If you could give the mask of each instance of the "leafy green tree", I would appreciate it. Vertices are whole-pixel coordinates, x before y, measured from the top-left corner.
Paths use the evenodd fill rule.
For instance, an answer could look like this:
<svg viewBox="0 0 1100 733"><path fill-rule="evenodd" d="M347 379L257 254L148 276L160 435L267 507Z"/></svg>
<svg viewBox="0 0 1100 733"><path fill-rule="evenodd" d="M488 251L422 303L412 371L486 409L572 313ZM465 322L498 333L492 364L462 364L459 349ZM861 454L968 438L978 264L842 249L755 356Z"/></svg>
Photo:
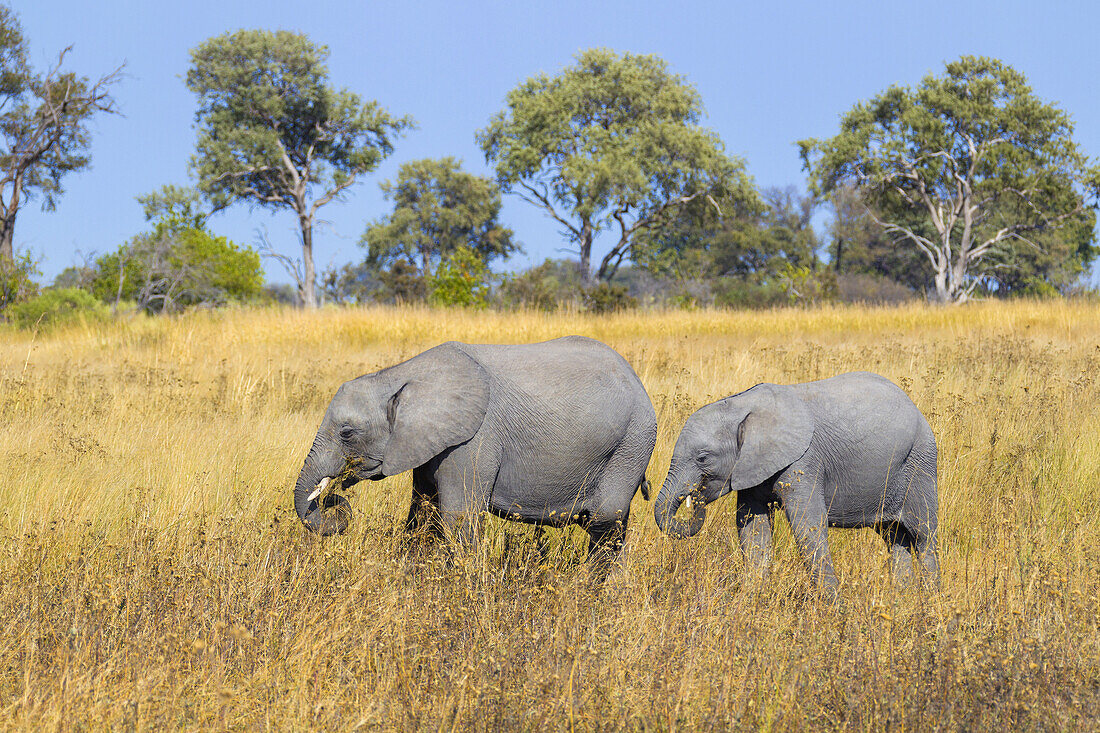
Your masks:
<svg viewBox="0 0 1100 733"><path fill-rule="evenodd" d="M346 190L393 152L394 140L413 124L409 117L393 117L375 101L364 102L357 94L330 86L326 64L328 49L312 43L306 35L284 31L242 30L209 39L192 51L192 64L186 79L187 86L199 98L197 151L192 161L203 191L215 202L215 209L238 200L275 210L288 209L297 216L302 245L302 268L296 275L303 305L317 307L312 230L318 209L343 196Z"/></svg>
<svg viewBox="0 0 1100 733"><path fill-rule="evenodd" d="M511 230L500 225L498 219L502 203L500 189L492 180L461 171L461 162L451 156L436 160L426 158L401 165L396 181L380 184L386 199L394 202L394 212L368 226L361 240L368 248L370 261L385 267L400 259L419 263L421 276L430 277L436 263L464 247L476 252L487 264L494 258L506 258L519 249Z"/></svg>
<svg viewBox="0 0 1100 733"><path fill-rule="evenodd" d="M699 94L682 76L670 73L664 61L653 55L618 54L608 49L592 49L577 55L577 64L552 77L542 73L525 81L507 95L506 106L477 137L488 161L493 162L500 187L543 210L565 228L563 232L577 248L584 274L590 278L593 240L603 229L616 229L617 239L600 263L596 277L608 281L629 253L636 236L690 205L716 207L753 199L756 194L740 160L727 156L717 135L699 125L703 110Z"/></svg>
<svg viewBox="0 0 1100 733"><path fill-rule="evenodd" d="M1100 170L1090 164L1073 140L1073 125L1067 113L1035 96L1023 75L996 59L966 56L947 65L944 76L927 75L916 89L894 85L869 101L859 103L842 118L840 133L826 140L807 139L798 144L815 193L827 196L841 186L857 187L870 215L887 233L920 251L929 263L936 297L940 302L963 302L993 277L993 272L1011 259L1013 250L1024 246L1039 247L1035 234L1060 229L1095 207L1100 190Z"/></svg>
<svg viewBox="0 0 1100 733"><path fill-rule="evenodd" d="M232 302L246 302L262 295L264 281L259 255L249 248L240 246L200 229L184 228L139 235L113 253L102 256L96 262L97 275L90 284L93 294L105 301L133 300L142 309L151 313L178 311L196 305L220 306Z"/></svg>
<svg viewBox="0 0 1100 733"><path fill-rule="evenodd" d="M206 218L199 193L193 189L165 186L155 192L138 197L147 218L155 223L152 232L140 234L114 252L97 258L89 286L90 291L103 301L131 300L148 312L170 312L197 305L219 306L228 303L254 300L263 294L264 281L259 255L250 248L238 246L224 237L216 237L204 228Z"/></svg>
<svg viewBox="0 0 1100 733"><path fill-rule="evenodd" d="M433 275L427 279L430 292L429 301L436 305L475 308L483 308L488 305L489 285L489 270L483 258L469 246L460 246L443 259Z"/></svg>
<svg viewBox="0 0 1100 733"><path fill-rule="evenodd" d="M681 211L679 216L650 229L640 236L634 247L634 260L654 276L682 281L731 276L759 282L786 272L788 266L817 269L820 243L811 222L815 206L814 199L789 187L785 189L773 188L764 190L762 202L720 215L713 210L688 208Z"/></svg>
<svg viewBox="0 0 1100 733"><path fill-rule="evenodd" d="M829 193L828 203L832 216L828 226L828 249L832 269L839 274L868 275L883 276L917 290L925 289L932 279L932 270L925 255L915 247L897 246L898 236L885 231L868 211L868 204L862 199L860 190L844 184ZM922 225L922 218L918 216L910 224L916 228Z"/></svg>
<svg viewBox="0 0 1100 733"><path fill-rule="evenodd" d="M120 79L121 68L94 81L62 69L69 48L61 52L55 65L43 74L36 73L27 62L27 47L17 15L7 5L0 5L0 261L10 263L14 260L13 238L17 214L27 202L41 197L43 210L52 210L63 193L62 180L66 175L86 168L90 162L88 151L91 140L89 122L99 112L111 113L116 110L108 89Z"/></svg>

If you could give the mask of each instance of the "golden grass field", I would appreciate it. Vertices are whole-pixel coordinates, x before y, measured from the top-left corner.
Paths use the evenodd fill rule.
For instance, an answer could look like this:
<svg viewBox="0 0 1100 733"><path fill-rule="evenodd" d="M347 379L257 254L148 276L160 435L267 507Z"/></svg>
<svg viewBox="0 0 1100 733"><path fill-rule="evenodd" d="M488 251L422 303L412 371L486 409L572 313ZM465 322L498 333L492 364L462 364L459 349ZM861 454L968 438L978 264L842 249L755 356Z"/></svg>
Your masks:
<svg viewBox="0 0 1100 733"><path fill-rule="evenodd" d="M823 729L1100 730L1100 305L1068 302L1016 302L945 308L915 305L892 309L832 307L819 310L648 312L604 316L376 308L320 311L246 310L124 320L39 333L0 329L0 728L47 730L616 730ZM340 383L446 341L523 342L582 333L610 343L635 366L656 407L660 433L648 476L657 491L685 417L704 404L762 381L799 382L860 368L879 372L903 386L928 417L939 443L941 590L927 593L893 587L885 545L871 530L832 530L830 537L842 589L837 603L812 590L783 518L778 518L775 574L764 588L743 577L730 496L713 505L700 535L678 542L658 533L649 504L635 497L622 563L599 596L586 592L585 532L548 530L553 550L548 564L537 561L534 527L492 520L476 555L436 553L420 564L406 558L400 530L411 494L409 474L349 489L355 516L347 534L322 541L307 534L292 511L292 485L328 401Z"/></svg>

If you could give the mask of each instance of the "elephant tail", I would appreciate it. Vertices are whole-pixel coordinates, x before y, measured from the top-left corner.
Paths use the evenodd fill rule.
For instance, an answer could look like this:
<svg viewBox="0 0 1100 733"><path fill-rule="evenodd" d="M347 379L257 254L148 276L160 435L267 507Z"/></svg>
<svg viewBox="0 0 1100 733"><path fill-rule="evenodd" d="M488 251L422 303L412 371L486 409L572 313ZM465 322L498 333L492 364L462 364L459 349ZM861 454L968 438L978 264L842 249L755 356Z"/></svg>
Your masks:
<svg viewBox="0 0 1100 733"><path fill-rule="evenodd" d="M649 501L650 499L650 484L647 478L643 475L642 479L637 488L639 489L642 495L644 500Z"/></svg>

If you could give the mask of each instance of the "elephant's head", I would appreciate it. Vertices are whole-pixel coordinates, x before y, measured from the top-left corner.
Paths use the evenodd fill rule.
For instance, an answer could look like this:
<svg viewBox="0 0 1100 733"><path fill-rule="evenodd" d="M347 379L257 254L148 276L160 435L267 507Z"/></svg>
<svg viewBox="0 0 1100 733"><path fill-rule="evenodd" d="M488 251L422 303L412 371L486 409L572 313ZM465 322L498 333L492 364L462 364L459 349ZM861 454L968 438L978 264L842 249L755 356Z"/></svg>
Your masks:
<svg viewBox="0 0 1100 733"><path fill-rule="evenodd" d="M431 349L403 363L342 384L329 406L297 480L294 495L296 513L309 528L324 535L343 532L348 524L347 499L328 493L334 487L351 485L359 481L395 475L424 464L448 448L469 440L479 430L486 412L489 396L488 376L479 364L450 342Z"/></svg>
<svg viewBox="0 0 1100 733"><path fill-rule="evenodd" d="M675 537L691 537L703 526L707 504L728 493L757 486L798 460L808 449L814 429L813 417L801 400L787 387L768 384L760 384L744 392L701 408L688 419L675 445L669 472L654 505L655 518L661 530ZM675 516L683 503L691 518L686 523Z"/></svg>

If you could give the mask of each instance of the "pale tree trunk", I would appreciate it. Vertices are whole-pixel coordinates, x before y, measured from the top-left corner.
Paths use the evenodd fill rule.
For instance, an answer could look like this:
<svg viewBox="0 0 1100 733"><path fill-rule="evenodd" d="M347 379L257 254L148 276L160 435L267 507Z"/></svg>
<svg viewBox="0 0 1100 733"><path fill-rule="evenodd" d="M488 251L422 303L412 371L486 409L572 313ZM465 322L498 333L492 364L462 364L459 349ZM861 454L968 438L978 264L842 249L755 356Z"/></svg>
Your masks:
<svg viewBox="0 0 1100 733"><path fill-rule="evenodd" d="M585 284L591 284L593 280L593 275L591 271L591 252L594 235L593 226L587 218L583 220L580 232L579 243L580 268L583 280Z"/></svg>
<svg viewBox="0 0 1100 733"><path fill-rule="evenodd" d="M302 241L302 261L303 267L302 280L299 284L299 294L304 308L314 309L318 307L315 290L315 269L313 256L312 227L311 217L305 216L299 216Z"/></svg>

